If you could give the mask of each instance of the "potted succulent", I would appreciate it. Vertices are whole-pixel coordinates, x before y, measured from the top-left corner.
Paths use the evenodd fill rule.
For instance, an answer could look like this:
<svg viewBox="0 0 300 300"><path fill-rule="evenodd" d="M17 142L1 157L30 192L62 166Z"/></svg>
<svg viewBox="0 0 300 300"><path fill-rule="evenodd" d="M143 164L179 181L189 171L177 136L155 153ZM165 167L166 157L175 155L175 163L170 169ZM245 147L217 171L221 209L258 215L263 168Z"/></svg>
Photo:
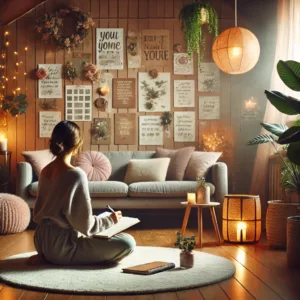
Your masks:
<svg viewBox="0 0 300 300"><path fill-rule="evenodd" d="M181 24L182 29L184 33L187 49L189 56L191 56L194 51L198 54L198 59L200 63L201 59L201 49L204 49L205 39L202 30L202 26L207 23L208 32L213 35L215 39L218 35L218 17L217 13L213 7L208 3L202 3L201 4L199 0L195 0L193 3L183 6L180 12L179 17Z"/></svg>
<svg viewBox="0 0 300 300"><path fill-rule="evenodd" d="M282 162L281 183L284 189L287 194L296 194L298 199L298 203L292 202L288 199L268 201L268 206L266 220L266 229L268 242L270 246L277 248L286 248L287 235L287 218L295 215L300 214L300 157L299 153L300 147L300 128L298 120L289 129L286 125L276 124L260 123L264 128L272 134L261 134L247 143L251 145L271 142ZM288 62L279 61L277 65L277 70L280 77L288 87L296 91L300 91L300 63L293 61L286 61ZM265 91L268 100L281 112L290 115L298 115L300 112L300 101L276 91ZM281 150L277 148L278 143L285 145Z"/></svg>
<svg viewBox="0 0 300 300"><path fill-rule="evenodd" d="M180 232L177 232L177 240L174 245L178 247L181 251L180 256L180 267L185 268L189 268L193 267L194 263L194 253L192 252L195 247L196 243L195 240L195 236L187 237L183 237Z"/></svg>

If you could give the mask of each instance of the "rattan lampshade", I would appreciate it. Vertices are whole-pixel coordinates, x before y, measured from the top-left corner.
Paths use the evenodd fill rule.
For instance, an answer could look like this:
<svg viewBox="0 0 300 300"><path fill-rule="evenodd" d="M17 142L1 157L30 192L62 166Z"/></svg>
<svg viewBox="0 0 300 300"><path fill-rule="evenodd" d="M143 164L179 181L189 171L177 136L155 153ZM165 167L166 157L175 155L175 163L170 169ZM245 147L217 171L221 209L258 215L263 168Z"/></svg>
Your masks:
<svg viewBox="0 0 300 300"><path fill-rule="evenodd" d="M256 37L252 32L247 29L239 27L233 27L226 30L219 35L213 44L212 53L213 58L218 67L224 72L230 74L239 74L246 73L254 67L258 61L260 54L260 46L258 41Z"/></svg>
<svg viewBox="0 0 300 300"><path fill-rule="evenodd" d="M261 233L261 207L260 200L259 196L255 195L229 195L225 196L223 206L223 224L222 228L224 241L227 241L233 243L252 243L256 242L260 239Z"/></svg>

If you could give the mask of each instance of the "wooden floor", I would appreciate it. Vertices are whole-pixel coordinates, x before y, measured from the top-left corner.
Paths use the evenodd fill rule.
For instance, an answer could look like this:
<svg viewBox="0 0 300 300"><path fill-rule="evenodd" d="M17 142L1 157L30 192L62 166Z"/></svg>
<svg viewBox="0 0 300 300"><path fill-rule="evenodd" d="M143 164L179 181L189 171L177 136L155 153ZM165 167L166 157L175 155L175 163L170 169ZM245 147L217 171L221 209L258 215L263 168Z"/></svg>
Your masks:
<svg viewBox="0 0 300 300"><path fill-rule="evenodd" d="M286 268L286 251L270 250L264 237L257 245L234 245L224 244L218 247L214 243L214 235L212 231L204 231L204 248L195 250L205 252L225 257L231 260L234 264L236 268L236 272L233 278L219 283L196 289L165 293L147 295L131 296L90 296L57 294L17 289L0 284L0 300L12 300L16 299L27 300L37 300L41 299L54 300L120 300L179 300L218 299L216 300L229 299L256 299L271 300L275 299L300 300L300 270L291 270ZM33 238L33 231L28 231L18 234L6 236L0 236L0 259L22 252L34 251ZM136 238L137 245L152 246L159 246L172 247L176 236L177 229L164 229L160 230L144 230L128 231ZM194 230L187 230L187 235L197 232Z"/></svg>

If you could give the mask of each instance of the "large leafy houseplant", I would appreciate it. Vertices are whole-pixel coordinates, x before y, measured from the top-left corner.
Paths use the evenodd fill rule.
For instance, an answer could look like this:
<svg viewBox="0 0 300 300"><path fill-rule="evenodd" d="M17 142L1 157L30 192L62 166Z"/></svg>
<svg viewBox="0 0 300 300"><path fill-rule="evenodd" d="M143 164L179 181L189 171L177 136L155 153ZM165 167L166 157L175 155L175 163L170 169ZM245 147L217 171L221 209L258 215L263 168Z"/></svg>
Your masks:
<svg viewBox="0 0 300 300"><path fill-rule="evenodd" d="M215 39L218 35L218 16L215 10L210 4L202 3L198 0L196 0L192 3L184 6L180 11L179 17L181 24L182 29L184 33L187 49L188 55L191 56L194 51L198 54L199 61L201 61L201 49L204 49L205 39L202 30L202 26L207 23L208 32L213 35Z"/></svg>

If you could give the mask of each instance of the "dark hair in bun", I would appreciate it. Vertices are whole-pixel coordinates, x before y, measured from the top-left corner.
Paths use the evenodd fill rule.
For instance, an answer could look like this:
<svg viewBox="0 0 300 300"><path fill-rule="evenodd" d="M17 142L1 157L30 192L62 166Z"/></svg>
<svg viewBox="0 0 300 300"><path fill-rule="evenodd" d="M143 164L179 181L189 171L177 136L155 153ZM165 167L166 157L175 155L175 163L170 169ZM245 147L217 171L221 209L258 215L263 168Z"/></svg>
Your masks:
<svg viewBox="0 0 300 300"><path fill-rule="evenodd" d="M81 137L80 127L75 123L71 121L62 121L57 124L53 130L52 135L50 141L50 151L56 156L64 156L78 149L82 145L83 141Z"/></svg>

